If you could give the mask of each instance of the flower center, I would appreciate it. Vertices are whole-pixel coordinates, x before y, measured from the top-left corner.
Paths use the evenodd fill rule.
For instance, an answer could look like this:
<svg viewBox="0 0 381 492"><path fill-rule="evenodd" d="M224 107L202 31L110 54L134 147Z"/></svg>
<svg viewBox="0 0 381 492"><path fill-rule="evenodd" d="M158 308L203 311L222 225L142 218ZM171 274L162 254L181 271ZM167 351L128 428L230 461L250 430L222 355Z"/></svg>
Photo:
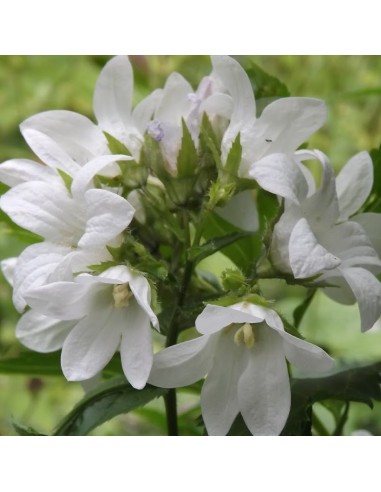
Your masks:
<svg viewBox="0 0 381 492"><path fill-rule="evenodd" d="M239 346L243 344L248 348L250 349L255 345L254 327L248 323L245 323L238 329L234 336L234 340L235 344Z"/></svg>
<svg viewBox="0 0 381 492"><path fill-rule="evenodd" d="M117 308L123 308L128 306L129 304L130 299L133 295L130 289L128 284L119 284L113 286L113 291L112 291L114 302L114 307Z"/></svg>

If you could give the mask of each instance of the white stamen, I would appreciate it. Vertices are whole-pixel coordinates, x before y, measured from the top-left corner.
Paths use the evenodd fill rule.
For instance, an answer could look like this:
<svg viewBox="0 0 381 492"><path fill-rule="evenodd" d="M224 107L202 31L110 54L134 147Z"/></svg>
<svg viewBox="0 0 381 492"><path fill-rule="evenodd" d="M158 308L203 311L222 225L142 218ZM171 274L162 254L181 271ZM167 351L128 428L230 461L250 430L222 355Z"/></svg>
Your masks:
<svg viewBox="0 0 381 492"><path fill-rule="evenodd" d="M114 300L114 307L116 308L120 308L127 307L129 304L130 299L133 295L129 288L129 284L119 284L113 286L113 290L112 292Z"/></svg>

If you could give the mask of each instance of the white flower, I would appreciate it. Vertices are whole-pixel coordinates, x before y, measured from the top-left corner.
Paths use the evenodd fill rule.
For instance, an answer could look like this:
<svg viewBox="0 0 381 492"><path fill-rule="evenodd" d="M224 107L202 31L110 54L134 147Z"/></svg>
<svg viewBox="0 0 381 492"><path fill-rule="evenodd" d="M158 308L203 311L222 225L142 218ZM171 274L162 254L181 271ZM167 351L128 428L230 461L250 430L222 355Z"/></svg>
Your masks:
<svg viewBox="0 0 381 492"><path fill-rule="evenodd" d="M333 361L323 350L285 332L281 320L275 311L256 305L243 302L227 307L208 305L196 320L196 327L203 336L168 348L155 355L151 374L148 381L156 386L169 388L189 385L201 379L207 374L201 393L201 407L204 422L209 435L225 435L229 430L236 416L240 412L252 435L278 435L284 427L290 408L290 387L286 359L301 369L307 371L323 371L330 368Z"/></svg>
<svg viewBox="0 0 381 492"><path fill-rule="evenodd" d="M72 182L70 192L61 179L20 182L14 186L0 198L0 207L18 225L43 237L46 241L27 247L20 256L15 269L13 299L16 308L21 312L25 308L24 293L29 287L55 280L62 279L68 262L72 271L83 270L89 265L110 259L110 255L104 246L113 242L126 228L133 218L134 210L128 201L114 193L101 189L92 189L92 179L97 173L117 160L129 160L127 156L103 156L90 161L77 172ZM16 164L15 169L21 171L20 165Z"/></svg>
<svg viewBox="0 0 381 492"><path fill-rule="evenodd" d="M199 133L202 116L204 109L204 105L213 92L214 87L213 80L209 77L204 77L195 92L185 78L174 71L168 78L164 87L160 101L154 115L154 120L148 124L148 134L158 141L169 172L176 173L177 161L177 156L180 149L183 132L182 124L183 119L192 137L196 147L198 146Z"/></svg>
<svg viewBox="0 0 381 492"><path fill-rule="evenodd" d="M18 324L16 334L20 341L33 350L44 352L54 351L62 347L61 363L63 372L69 381L83 381L92 378L104 368L118 349L120 350L122 366L127 379L136 389L144 388L152 366L153 352L151 324L155 327L159 327L157 318L150 306L151 291L148 281L142 276L121 265L109 268L98 276L87 274L80 274L71 282L57 282L27 291L26 299L32 310L23 315Z"/></svg>
<svg viewBox="0 0 381 492"><path fill-rule="evenodd" d="M214 94L205 103L204 107L207 113L214 113L227 117L230 121L222 139L222 158L225 163L231 145L239 133L242 147L242 161L240 169L240 175L246 177L249 167L255 162L273 153L282 153L290 155L317 130L322 126L326 118L326 106L324 102L313 98L293 97L281 98L267 105L258 119L256 115L256 105L252 87L249 79L243 68L232 58L225 56L212 56L213 69L212 76L215 81L220 84L220 92L216 89Z"/></svg>
<svg viewBox="0 0 381 492"><path fill-rule="evenodd" d="M374 217L369 221L366 213L357 218L352 216L364 203L371 189L373 180L373 169L370 157L366 152L359 153L350 160L335 180L332 168L326 156L318 151L302 151L295 154L302 160L314 158L319 160L323 168L322 186L316 190L314 181L307 168L295 160L291 160L280 154L268 158L267 166L261 167L260 176L257 169L256 178L262 187L285 198L285 211L274 228L271 249L271 260L279 270L293 274L295 278L301 279L319 275L317 282L325 281L335 287L324 289L327 294L339 302L348 303L358 302L361 316L362 331L371 328L381 314L381 285L373 273L381 272L381 262L365 230L375 224Z"/></svg>
<svg viewBox="0 0 381 492"><path fill-rule="evenodd" d="M99 125L94 124L91 120L79 114L69 111L56 110L44 112L34 115L23 122L20 127L22 134L36 155L50 167L59 167L72 176L83 165L96 157L109 154L108 143L103 131L107 132L123 143L131 153L135 160L139 160L144 133L160 98L161 90L156 90L143 100L132 110L133 86L133 74L131 64L126 56L118 56L111 59L102 70L96 84L94 96L94 112ZM107 174L111 171L106 169L103 174Z"/></svg>

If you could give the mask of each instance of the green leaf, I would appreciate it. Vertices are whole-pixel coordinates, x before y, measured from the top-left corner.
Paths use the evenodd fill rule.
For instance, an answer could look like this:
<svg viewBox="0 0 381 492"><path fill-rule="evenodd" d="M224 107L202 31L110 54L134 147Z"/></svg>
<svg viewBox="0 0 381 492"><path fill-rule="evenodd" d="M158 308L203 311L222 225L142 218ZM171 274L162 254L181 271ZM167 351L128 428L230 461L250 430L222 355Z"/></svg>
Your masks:
<svg viewBox="0 0 381 492"><path fill-rule="evenodd" d="M242 238L247 237L252 234L248 232L243 231L239 232L233 232L229 234L219 237L214 238L208 241L201 246L193 247L188 250L188 259L196 264L200 262L201 260L230 245Z"/></svg>
<svg viewBox="0 0 381 492"><path fill-rule="evenodd" d="M213 158L208 160L209 163L212 159L218 169L222 169L222 164L220 154L220 143L206 114L204 114L202 120L200 131L200 151L201 155L209 155Z"/></svg>
<svg viewBox="0 0 381 492"><path fill-rule="evenodd" d="M239 268L245 273L251 268L252 264L258 259L262 246L262 240L259 234L255 233L246 234L241 237L243 238L237 239L234 243L224 246L222 249L222 253L226 256ZM212 213L207 215L204 226L204 231L203 235L207 240L211 240L215 237L221 237L239 232L243 232L216 214Z"/></svg>
<svg viewBox="0 0 381 492"><path fill-rule="evenodd" d="M25 426L21 424L15 423L17 422L12 422L12 425L15 430L19 436L47 436L44 434L42 434L30 427Z"/></svg>
<svg viewBox="0 0 381 492"><path fill-rule="evenodd" d="M196 175L198 168L198 157L196 148L191 135L187 126L183 118L182 120L182 130L183 132L181 146L178 156L177 161L177 178L186 178L193 177Z"/></svg>
<svg viewBox="0 0 381 492"><path fill-rule="evenodd" d="M368 212L374 212L378 213L381 212L381 144L380 147L370 151L370 155L372 159L373 165L373 169L374 177L372 189L370 194L363 208L363 211Z"/></svg>
<svg viewBox="0 0 381 492"><path fill-rule="evenodd" d="M45 354L26 351L21 353L16 357L5 359L0 359L0 374L38 376L62 376L61 363L61 352L56 352ZM103 372L103 376L108 377L119 375L122 371L120 368L120 357L116 354Z"/></svg>
<svg viewBox="0 0 381 492"><path fill-rule="evenodd" d="M294 320L294 324L296 329L298 328L302 320L302 319L314 297L316 290L316 289L311 288L313 289L309 289L305 298L300 305L298 305L295 309L293 313Z"/></svg>
<svg viewBox="0 0 381 492"><path fill-rule="evenodd" d="M274 98L289 97L290 93L285 84L277 79L277 78L267 73L251 60L250 61L245 68L245 70L252 84L254 90L255 96L257 100L263 98Z"/></svg>
<svg viewBox="0 0 381 492"><path fill-rule="evenodd" d="M71 191L71 187L73 179L73 178L62 170L57 168L57 172L58 172L65 186L69 192Z"/></svg>
<svg viewBox="0 0 381 492"><path fill-rule="evenodd" d="M53 434L57 436L64 435L86 435L93 429L114 417L122 413L126 413L139 407L143 406L155 398L165 395L168 390L147 385L141 390L136 390L128 383L124 377L119 377L106 382L87 394L62 421Z"/></svg>
<svg viewBox="0 0 381 492"><path fill-rule="evenodd" d="M328 376L317 378L293 379L291 382L291 410L285 427L281 435L310 435L312 422L311 413L313 403L331 399L345 402L349 402L353 401L367 404L371 409L373 406L373 400L377 401L381 401L381 362L373 364L342 369Z"/></svg>

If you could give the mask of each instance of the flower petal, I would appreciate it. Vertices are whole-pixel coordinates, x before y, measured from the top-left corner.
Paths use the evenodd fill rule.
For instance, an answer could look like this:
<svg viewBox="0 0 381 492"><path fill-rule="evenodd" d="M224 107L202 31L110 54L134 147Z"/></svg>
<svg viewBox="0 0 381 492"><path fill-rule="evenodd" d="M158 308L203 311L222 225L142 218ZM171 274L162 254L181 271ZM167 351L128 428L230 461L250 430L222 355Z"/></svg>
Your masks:
<svg viewBox="0 0 381 492"><path fill-rule="evenodd" d="M75 176L80 167L53 139L44 133L33 128L23 127L21 125L21 132L25 140L36 155L48 166L53 169L59 169L71 176Z"/></svg>
<svg viewBox="0 0 381 492"><path fill-rule="evenodd" d="M381 284L373 274L362 268L342 268L341 272L343 276L348 283L358 303L360 312L361 322L361 331L364 332L371 328L381 315Z"/></svg>
<svg viewBox="0 0 381 492"><path fill-rule="evenodd" d="M129 284L131 290L137 302L141 308L146 314L149 318L152 324L155 328L159 329L159 323L158 319L152 309L150 305L151 301L151 291L150 286L146 278L142 275L132 274Z"/></svg>
<svg viewBox="0 0 381 492"><path fill-rule="evenodd" d="M258 341L251 350L249 360L246 368L238 382L238 395L239 409L246 424L253 435L279 435L286 423L290 408L291 393L282 340L276 333L266 327L260 327Z"/></svg>
<svg viewBox="0 0 381 492"><path fill-rule="evenodd" d="M80 381L90 379L105 367L119 347L121 336L121 327L119 323L119 316L114 317L114 309L101 307L103 309L94 309L73 328L64 343L62 351L61 360L62 369L65 376L69 381Z"/></svg>
<svg viewBox="0 0 381 492"><path fill-rule="evenodd" d="M201 336L195 339L178 344L165 349L154 355L153 366L148 381L149 383L162 388L170 388L186 386L194 383L204 377L210 369L213 361L215 348L218 337Z"/></svg>
<svg viewBox="0 0 381 492"><path fill-rule="evenodd" d="M78 246L83 247L103 246L107 244L125 230L131 221L135 211L128 201L122 197L106 190L96 189L90 189L85 194L87 218L85 231L78 242Z"/></svg>
<svg viewBox="0 0 381 492"><path fill-rule="evenodd" d="M60 182L60 178L54 170L42 164L26 159L12 159L0 164L0 181L8 186L13 187L24 182L35 181L42 181L50 183L56 182Z"/></svg>
<svg viewBox="0 0 381 492"><path fill-rule="evenodd" d="M327 111L326 104L321 100L312 98L296 97L285 97L277 100L266 106L256 124L254 132L258 135L266 135L267 140L271 140L270 145L267 146L267 154L280 152L291 154L315 132L323 125L327 117Z"/></svg>
<svg viewBox="0 0 381 492"><path fill-rule="evenodd" d="M159 121L181 126L181 119L191 107L191 102L188 96L193 93L193 89L186 79L181 75L179 73L173 72L168 78L166 82L162 93L162 97L155 113L155 119Z"/></svg>
<svg viewBox="0 0 381 492"><path fill-rule="evenodd" d="M372 188L373 182L373 165L370 155L364 151L352 157L340 172L336 179L336 186L339 203L340 213L340 219L344 220L352 215L363 205L369 194Z"/></svg>
<svg viewBox="0 0 381 492"><path fill-rule="evenodd" d="M36 288L29 289L25 296L27 304L40 313L46 316L63 320L73 320L82 318L88 314L88 312L92 310L94 306L91 306L91 300L99 287L88 284L84 284L76 282L68 282L56 282Z"/></svg>
<svg viewBox="0 0 381 492"><path fill-rule="evenodd" d="M208 374L203 386L201 393L201 407L204 424L209 435L226 435L239 411L237 392L238 381L247 362L247 356L248 352L246 348L238 347L234 342L232 333L221 333L218 337L218 344L215 350L215 355L211 369Z"/></svg>
<svg viewBox="0 0 381 492"><path fill-rule="evenodd" d="M107 155L105 156L97 157L83 166L74 178L71 186L71 190L74 197L80 199L91 184L92 186L92 181L96 174L103 174L101 173L105 168L114 169L114 176L118 175L121 172L119 167L116 163L116 161L124 161L131 160L133 157L122 155Z"/></svg>
<svg viewBox="0 0 381 492"><path fill-rule="evenodd" d="M42 242L30 246L25 249L18 258L17 264L14 273L14 279L13 302L17 310L22 313L27 304L24 298L25 293L30 289L39 287L45 284L49 281L51 276L56 270L61 263L70 252L70 248L46 242Z"/></svg>
<svg viewBox="0 0 381 492"><path fill-rule="evenodd" d="M381 214L377 213L363 213L351 218L351 221L359 223L361 225L372 244L379 256L381 255L381 233L380 235L381 227Z"/></svg>
<svg viewBox="0 0 381 492"><path fill-rule="evenodd" d="M278 331L279 335L283 338L284 353L289 362L302 370L309 372L323 372L332 369L334 361L326 352L319 347L313 344L295 337L284 331Z"/></svg>
<svg viewBox="0 0 381 492"><path fill-rule="evenodd" d="M0 261L0 268L5 278L10 285L13 286L15 268L19 259L16 257L11 257Z"/></svg>
<svg viewBox="0 0 381 492"><path fill-rule="evenodd" d="M31 116L20 125L21 131L23 132L28 129L36 130L47 136L51 139L80 166L97 156L108 153L107 141L100 128L83 115L74 112L62 110L53 110L44 112Z"/></svg>
<svg viewBox="0 0 381 492"><path fill-rule="evenodd" d="M147 126L153 115L161 99L163 91L160 89L156 89L148 96L138 103L133 111L133 119L136 126L139 132L143 135L147 128Z"/></svg>
<svg viewBox="0 0 381 492"><path fill-rule="evenodd" d="M16 336L24 346L32 350L43 353L53 352L62 348L63 343L70 332L77 322L75 321L62 321L42 315L31 309L21 317L16 327Z"/></svg>
<svg viewBox="0 0 381 492"><path fill-rule="evenodd" d="M295 278L306 278L311 277L326 270L333 269L340 265L341 260L332 254L319 244L306 219L303 218L298 221L293 230L290 237L289 249L290 263Z"/></svg>
<svg viewBox="0 0 381 492"><path fill-rule="evenodd" d="M83 233L84 227L84 215L77 202L72 199L63 185L52 187L49 183L37 181L31 181L33 182L23 183L11 189L0 198L0 206L5 213L7 213L16 224L41 236L47 240L68 246L75 245Z"/></svg>
<svg viewBox="0 0 381 492"><path fill-rule="evenodd" d="M308 184L304 176L299 167L291 158L284 154L272 154L253 163L248 170L248 177L255 179L262 188L272 193L288 199L297 204L307 196L308 190Z"/></svg>
<svg viewBox="0 0 381 492"><path fill-rule="evenodd" d="M210 335L219 331L233 323L258 323L263 321L264 317L242 310L242 303L233 306L225 307L216 305L208 304L197 318L195 323L198 331L203 334Z"/></svg>
<svg viewBox="0 0 381 492"><path fill-rule="evenodd" d="M120 309L120 324L122 328L122 339L120 348L122 365L125 376L132 386L137 389L141 389L145 386L152 367L153 357L153 350L152 333L150 323L150 319L145 311L135 302L130 302L129 306L124 309Z"/></svg>

